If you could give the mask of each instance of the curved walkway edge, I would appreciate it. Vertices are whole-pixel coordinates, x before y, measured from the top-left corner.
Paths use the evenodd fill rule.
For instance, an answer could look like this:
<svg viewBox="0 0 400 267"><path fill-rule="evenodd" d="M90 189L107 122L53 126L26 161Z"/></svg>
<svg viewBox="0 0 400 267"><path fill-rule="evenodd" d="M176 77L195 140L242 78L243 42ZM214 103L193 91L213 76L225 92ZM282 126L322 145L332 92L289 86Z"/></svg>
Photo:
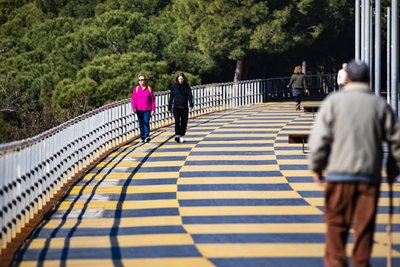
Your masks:
<svg viewBox="0 0 400 267"><path fill-rule="evenodd" d="M242 266L321 266L324 249L323 188L313 183L308 167L307 144L303 153L302 144L288 144L288 133L308 133L313 123L313 114L294 110L294 104L288 102L259 104L207 115L190 120L185 143L176 143L173 138L173 128L169 127L153 131L151 143L140 143L136 140L118 148L87 172L33 233L16 255L16 265L24 266L197 266L237 267ZM383 183L380 201L372 262L373 266L384 266L386 262L387 243L385 229L388 218L388 187ZM400 266L400 230L400 186L396 183L394 193L396 206L393 221L393 266Z"/></svg>

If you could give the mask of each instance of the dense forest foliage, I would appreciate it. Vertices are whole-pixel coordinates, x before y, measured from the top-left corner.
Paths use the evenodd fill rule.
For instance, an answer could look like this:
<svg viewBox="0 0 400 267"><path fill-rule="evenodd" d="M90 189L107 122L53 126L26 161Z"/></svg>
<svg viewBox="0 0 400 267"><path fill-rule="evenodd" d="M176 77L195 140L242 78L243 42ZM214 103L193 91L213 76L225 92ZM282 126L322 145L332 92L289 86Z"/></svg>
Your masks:
<svg viewBox="0 0 400 267"><path fill-rule="evenodd" d="M353 1L341 0L231 0L73 0L0 0L0 143L21 139L41 132L71 118L105 104L130 97L132 87L136 82L138 73L146 73L156 91L168 89L178 71L187 73L192 85L204 83L268 77L269 71L276 76L276 70L292 70L293 60L304 59L317 60L330 64L337 64L353 53L352 40L335 45L336 40L352 35L348 22L353 20ZM277 66L279 56L287 67ZM290 74L281 72L281 76Z"/></svg>

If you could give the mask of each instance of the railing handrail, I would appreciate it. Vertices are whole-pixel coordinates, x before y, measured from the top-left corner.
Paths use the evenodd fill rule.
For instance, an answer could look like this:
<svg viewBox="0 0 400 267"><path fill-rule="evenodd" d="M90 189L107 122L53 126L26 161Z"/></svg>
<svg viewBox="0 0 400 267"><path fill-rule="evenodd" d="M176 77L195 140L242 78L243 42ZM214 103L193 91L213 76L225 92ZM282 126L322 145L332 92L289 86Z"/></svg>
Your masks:
<svg viewBox="0 0 400 267"><path fill-rule="evenodd" d="M110 109L121 104L123 104L130 101L130 98L126 99L107 104L86 113L78 116L50 129L35 136L20 140L7 143L0 144L0 155L4 154L10 151L14 151L25 147L31 144L46 138L58 132L75 123L83 120L105 110ZM286 77L279 77L263 79L256 79L241 81L237 82L237 84L242 84L254 82L279 80L286 79L290 79L290 76ZM196 89L213 86L221 86L232 85L236 82L224 82L222 83L215 83L200 85L193 86L192 89ZM156 95L168 94L170 90L164 90L162 91L155 92ZM307 75L307 77L317 77L323 75ZM334 74L325 74L322 76L328 76Z"/></svg>
<svg viewBox="0 0 400 267"><path fill-rule="evenodd" d="M83 114L69 120L61 124L39 134L22 140L14 141L7 143L0 144L0 155L4 153L3 150L14 150L28 146L32 143L48 137L73 124L100 112L111 108L119 105L129 100L128 99L123 100L107 104L96 109Z"/></svg>

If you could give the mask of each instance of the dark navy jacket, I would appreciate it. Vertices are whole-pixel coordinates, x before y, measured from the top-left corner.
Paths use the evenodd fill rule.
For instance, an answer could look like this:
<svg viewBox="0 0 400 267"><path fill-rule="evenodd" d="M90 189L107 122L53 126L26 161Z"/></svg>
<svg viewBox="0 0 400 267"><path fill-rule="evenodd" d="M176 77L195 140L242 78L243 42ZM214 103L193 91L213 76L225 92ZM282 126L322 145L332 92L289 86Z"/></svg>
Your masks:
<svg viewBox="0 0 400 267"><path fill-rule="evenodd" d="M175 83L171 88L169 102L168 106L168 110L172 110L173 107L178 108L188 108L188 102L190 105L190 107L193 107L193 97L191 89L189 85L187 84L183 84Z"/></svg>

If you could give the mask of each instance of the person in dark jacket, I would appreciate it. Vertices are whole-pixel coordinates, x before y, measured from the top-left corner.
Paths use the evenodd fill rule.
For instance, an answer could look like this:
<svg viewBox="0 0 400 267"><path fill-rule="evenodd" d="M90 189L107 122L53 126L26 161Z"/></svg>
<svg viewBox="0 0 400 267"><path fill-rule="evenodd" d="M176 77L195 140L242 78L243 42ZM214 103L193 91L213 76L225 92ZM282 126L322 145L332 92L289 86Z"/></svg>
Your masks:
<svg viewBox="0 0 400 267"><path fill-rule="evenodd" d="M291 78L287 87L288 88L292 87L292 94L295 100L296 104L296 110L300 110L301 108L301 104L303 92L308 90L307 88L305 75L302 72L301 66L297 66L294 68L294 72L291 77Z"/></svg>
<svg viewBox="0 0 400 267"><path fill-rule="evenodd" d="M175 141L179 143L184 142L184 136L186 132L189 113L189 104L191 109L193 106L193 99L192 92L187 79L185 75L181 71L176 78L175 84L173 84L171 88L168 109L171 113L172 110L174 116L175 122Z"/></svg>

